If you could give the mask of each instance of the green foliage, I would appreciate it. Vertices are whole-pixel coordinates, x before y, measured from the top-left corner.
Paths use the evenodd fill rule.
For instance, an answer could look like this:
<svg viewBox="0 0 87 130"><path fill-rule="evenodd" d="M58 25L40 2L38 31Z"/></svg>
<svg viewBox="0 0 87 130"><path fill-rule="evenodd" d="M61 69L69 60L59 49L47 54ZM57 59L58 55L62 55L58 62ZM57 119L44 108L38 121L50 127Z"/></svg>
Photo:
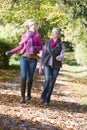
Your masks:
<svg viewBox="0 0 87 130"><path fill-rule="evenodd" d="M41 33L43 40L45 40L50 36L51 30L54 27L61 27L63 33L65 37L63 37L63 41L65 41L67 45L65 45L69 48L71 46L74 48L75 52L75 57L78 63L80 63L81 60L78 61L78 58L80 55L77 56L76 52L81 51L78 49L78 51L76 50L78 47L78 43L84 43L85 47L83 48L87 48L87 44L86 46L87 41L86 37L87 31L86 32L87 22L87 0L47 0L5 0L7 1L1 0L0 2L2 6L0 8L1 12L0 13L0 23L6 25L7 23L11 23L15 24L22 25L23 22L30 18L35 18L38 22L40 26L39 31ZM15 37L11 40L14 40L10 43L16 45L18 43L18 39L16 35L12 35ZM19 36L20 32L20 31L17 30L19 33L15 33ZM14 32L15 31L9 31L12 32L14 33ZM81 54L85 53L83 49L83 53ZM12 37L11 35L10 33L10 37ZM82 58L84 56L83 54ZM9 38L5 38L7 39ZM9 40L5 40L7 41ZM7 42L9 43L11 42ZM68 44L69 42L70 44ZM70 45L71 43L72 45Z"/></svg>
<svg viewBox="0 0 87 130"><path fill-rule="evenodd" d="M21 29L19 29L15 26L11 24L7 24L6 26L0 26L0 67L2 67L7 68L9 64L9 61L10 57L5 55L5 52L13 48L17 45L18 45L18 43L20 39L19 35L20 37L20 34L24 31Z"/></svg>
<svg viewBox="0 0 87 130"><path fill-rule="evenodd" d="M10 47L5 41L0 39L0 68L7 68L9 64L9 57L6 57L5 53L7 49L11 48Z"/></svg>
<svg viewBox="0 0 87 130"><path fill-rule="evenodd" d="M79 0L64 0L60 1L62 0L57 0L58 8L59 6L60 10L66 12L64 13L69 13L71 17L71 18L75 19L80 18L86 18L87 19L86 15L87 13L87 0L81 0L83 1Z"/></svg>
<svg viewBox="0 0 87 130"><path fill-rule="evenodd" d="M76 21L71 23L67 26L67 30L65 32L65 36L66 40L71 41L73 45L75 53L75 57L77 62L78 63L82 65L87 65L87 59L86 61L87 53L87 28L86 30L84 23L83 25L81 19L77 19ZM72 32L71 30L72 28Z"/></svg>
<svg viewBox="0 0 87 130"><path fill-rule="evenodd" d="M17 23L21 24L29 18L35 18L39 23L41 27L40 32L42 33L42 37L44 33L45 36L53 26L60 26L64 25L64 20L66 19L66 15L65 17L64 13L60 13L60 12L55 4L56 2L56 0L37 0L39 1L35 0L31 1L32 0L21 0L18 2L17 0L15 1L13 0L13 3L15 3L11 6L12 3L10 3L10 5L7 10L2 13L4 14L0 14L1 16L2 21L6 24L8 21L8 23L10 22Z"/></svg>
<svg viewBox="0 0 87 130"><path fill-rule="evenodd" d="M65 43L64 41L65 49L66 52L70 52L74 51L73 47L71 42L66 41Z"/></svg>
<svg viewBox="0 0 87 130"><path fill-rule="evenodd" d="M74 56L74 52L66 52L65 55L63 63L71 66L79 66L79 64L77 64L77 63Z"/></svg>
<svg viewBox="0 0 87 130"><path fill-rule="evenodd" d="M23 31L22 29L18 28L16 24L12 25L13 24L7 24L4 26L1 25L0 28L0 39L4 40L5 42L6 43L10 45L8 46L11 46L12 49L15 45L17 45L20 39L20 36Z"/></svg>
<svg viewBox="0 0 87 130"><path fill-rule="evenodd" d="M76 44L75 53L75 57L78 63L82 65L86 65L87 67L87 42L81 41L80 43Z"/></svg>
<svg viewBox="0 0 87 130"><path fill-rule="evenodd" d="M9 65L13 65L11 66L15 65L19 65L20 63L19 58L20 60L20 56L19 53L15 53L17 54L11 55L9 62Z"/></svg>
<svg viewBox="0 0 87 130"><path fill-rule="evenodd" d="M86 37L87 33L87 28L86 30L87 24L87 18L86 14L87 10L87 1L83 0L83 1L78 0L74 1L75 0L68 1L68 0L65 2L65 6L63 3L64 2L63 0L61 5L61 2L58 2L58 7L60 7L60 10L63 12L67 13L68 17L67 21L68 23L66 27L65 26L64 31L65 39L63 40L71 42L73 47L75 51L75 56L77 63L81 64L82 65L87 65L86 58L84 57L87 57L87 35Z"/></svg>

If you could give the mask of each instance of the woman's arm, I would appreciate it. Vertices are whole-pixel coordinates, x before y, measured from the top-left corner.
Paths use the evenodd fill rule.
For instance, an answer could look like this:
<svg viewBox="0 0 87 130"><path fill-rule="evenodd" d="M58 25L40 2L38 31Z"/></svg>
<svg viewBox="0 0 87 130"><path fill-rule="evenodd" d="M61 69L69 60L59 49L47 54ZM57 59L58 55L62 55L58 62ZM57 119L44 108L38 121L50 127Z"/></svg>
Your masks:
<svg viewBox="0 0 87 130"><path fill-rule="evenodd" d="M6 55L10 55L15 53L22 49L24 45L22 44L17 47L9 51L6 51L5 53Z"/></svg>
<svg viewBox="0 0 87 130"><path fill-rule="evenodd" d="M42 66L44 62L46 51L46 46L45 44L42 51L42 55L40 61L40 66Z"/></svg>
<svg viewBox="0 0 87 130"><path fill-rule="evenodd" d="M62 49L60 55L59 55L55 58L60 61L62 61L64 59L65 51L65 47L63 42L62 45Z"/></svg>
<svg viewBox="0 0 87 130"><path fill-rule="evenodd" d="M19 46L15 48L10 51L12 55L13 54L17 52L23 48L24 44L20 44Z"/></svg>
<svg viewBox="0 0 87 130"><path fill-rule="evenodd" d="M21 36L21 41L19 42L19 46L11 50L11 54L13 54L19 51L24 47L24 42L25 44L28 40L28 30L26 33Z"/></svg>
<svg viewBox="0 0 87 130"><path fill-rule="evenodd" d="M62 44L62 49L60 54L61 60L63 60L65 55L65 47L63 42Z"/></svg>
<svg viewBox="0 0 87 130"><path fill-rule="evenodd" d="M42 55L40 60L39 73L40 75L42 72L42 68L45 56L46 50L46 46L44 46L42 51Z"/></svg>

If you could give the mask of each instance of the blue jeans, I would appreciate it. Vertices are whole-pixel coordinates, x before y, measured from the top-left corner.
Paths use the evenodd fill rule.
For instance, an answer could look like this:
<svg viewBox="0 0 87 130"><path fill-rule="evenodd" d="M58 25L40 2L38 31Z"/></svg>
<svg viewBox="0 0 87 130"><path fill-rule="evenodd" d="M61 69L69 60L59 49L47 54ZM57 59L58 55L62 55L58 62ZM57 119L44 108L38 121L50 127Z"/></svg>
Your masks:
<svg viewBox="0 0 87 130"><path fill-rule="evenodd" d="M34 73L36 68L37 62L37 60L36 59L32 59L22 56L21 55L20 62L21 75L21 79L22 78L26 80L28 81L26 82L32 82L33 80Z"/></svg>
<svg viewBox="0 0 87 130"><path fill-rule="evenodd" d="M51 96L54 86L57 76L59 73L60 68L53 68L50 66L45 66L44 71L45 76L44 89L42 93L41 97L45 102L49 103L50 101Z"/></svg>

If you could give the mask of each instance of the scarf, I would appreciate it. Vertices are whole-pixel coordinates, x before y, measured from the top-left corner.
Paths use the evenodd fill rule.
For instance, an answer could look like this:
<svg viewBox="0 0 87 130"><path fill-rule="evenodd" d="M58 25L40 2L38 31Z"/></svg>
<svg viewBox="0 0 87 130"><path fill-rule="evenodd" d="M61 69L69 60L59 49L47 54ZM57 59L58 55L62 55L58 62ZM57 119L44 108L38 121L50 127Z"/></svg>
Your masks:
<svg viewBox="0 0 87 130"><path fill-rule="evenodd" d="M36 32L29 31L27 32L28 38L28 40L26 44L26 54L33 54L33 51L30 50L33 45L33 37L35 36Z"/></svg>
<svg viewBox="0 0 87 130"><path fill-rule="evenodd" d="M60 42L60 38L58 38L55 42L52 38L50 41L50 47L53 48Z"/></svg>

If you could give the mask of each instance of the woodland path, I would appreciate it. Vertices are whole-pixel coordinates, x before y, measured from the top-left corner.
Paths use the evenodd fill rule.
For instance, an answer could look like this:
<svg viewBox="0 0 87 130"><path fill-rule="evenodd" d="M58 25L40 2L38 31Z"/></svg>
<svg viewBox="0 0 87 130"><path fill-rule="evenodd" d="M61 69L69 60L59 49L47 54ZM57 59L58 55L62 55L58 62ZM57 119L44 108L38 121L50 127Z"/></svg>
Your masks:
<svg viewBox="0 0 87 130"><path fill-rule="evenodd" d="M44 75L39 75L37 70L35 73L34 81L32 91L32 97L31 101L24 104L20 104L19 102L20 98L20 77L19 75L14 77L9 81L4 83L0 83L0 130L87 130L87 105L82 104L82 100L87 99L87 86L84 82L80 82L80 78L76 78L74 74L68 70L66 70L67 66L65 64L61 70L56 82L56 84L54 90L52 94L51 103L49 106L45 106L44 104L40 104L39 101L40 97L43 87Z"/></svg>

